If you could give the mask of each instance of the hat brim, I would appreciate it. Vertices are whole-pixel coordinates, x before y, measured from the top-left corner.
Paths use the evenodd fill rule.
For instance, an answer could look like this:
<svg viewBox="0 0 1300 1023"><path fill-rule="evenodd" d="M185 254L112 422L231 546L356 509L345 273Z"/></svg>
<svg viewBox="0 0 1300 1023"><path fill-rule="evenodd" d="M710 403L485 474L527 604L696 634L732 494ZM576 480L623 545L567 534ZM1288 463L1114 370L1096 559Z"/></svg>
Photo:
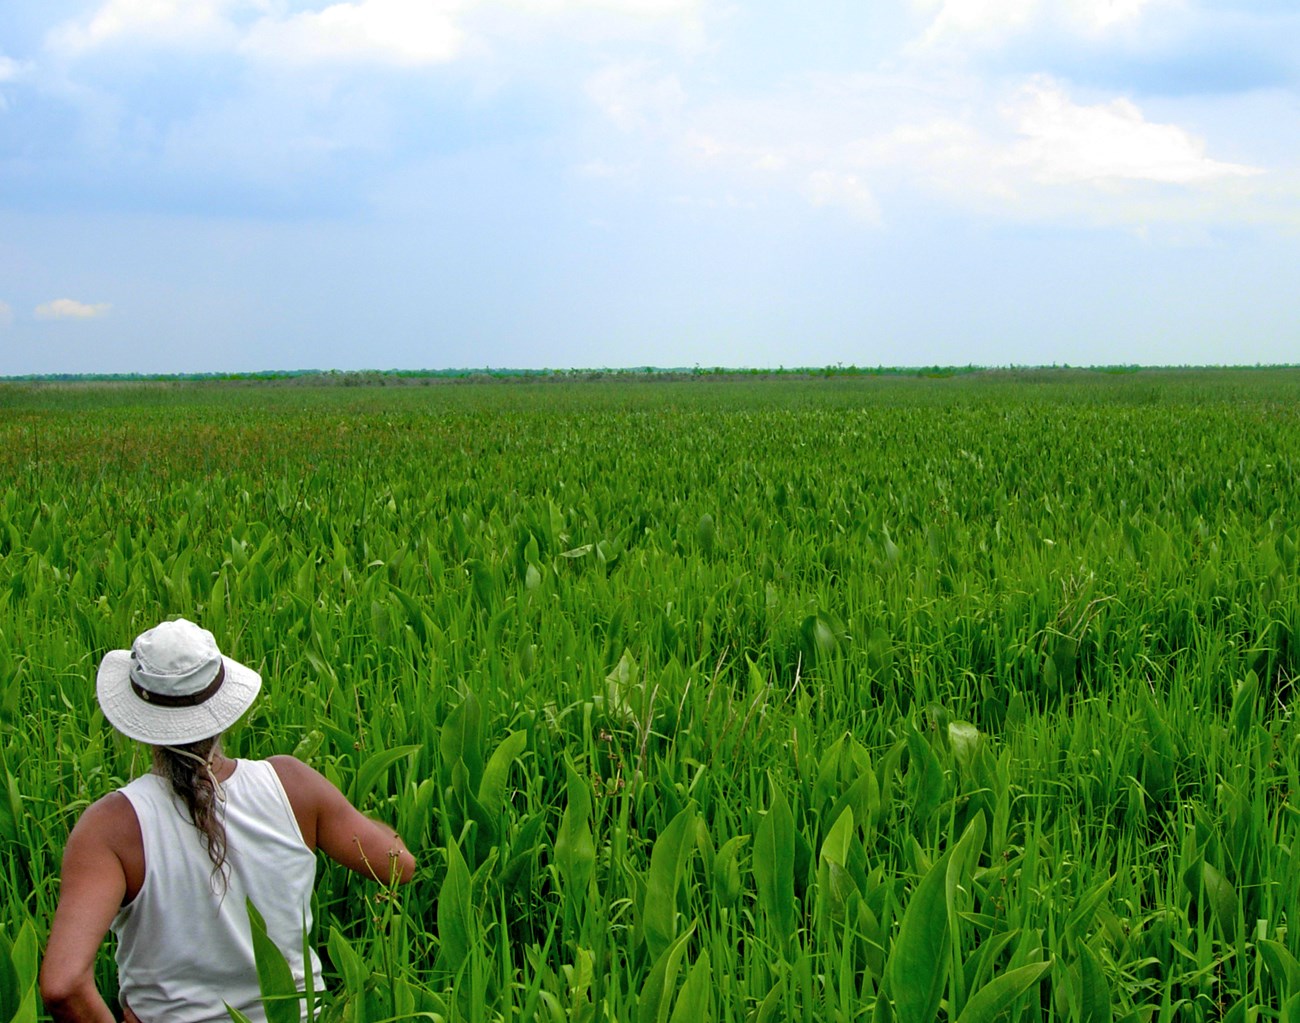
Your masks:
<svg viewBox="0 0 1300 1023"><path fill-rule="evenodd" d="M190 707L168 707L151 704L140 698L132 687L129 673L131 660L130 650L112 650L105 655L99 667L96 683L98 701L106 718L118 731L130 738L154 745L174 745L190 743L218 735L235 723L251 705L260 690L262 680L257 672L223 655L225 678L220 688L203 703Z"/></svg>

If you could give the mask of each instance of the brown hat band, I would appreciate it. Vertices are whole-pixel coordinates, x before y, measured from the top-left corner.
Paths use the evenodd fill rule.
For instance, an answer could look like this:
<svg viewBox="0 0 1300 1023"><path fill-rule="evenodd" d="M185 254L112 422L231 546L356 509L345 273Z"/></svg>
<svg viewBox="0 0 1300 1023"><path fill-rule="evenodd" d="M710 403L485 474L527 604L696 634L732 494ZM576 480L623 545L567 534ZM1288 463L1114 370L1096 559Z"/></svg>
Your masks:
<svg viewBox="0 0 1300 1023"><path fill-rule="evenodd" d="M129 679L131 687L138 698L152 705L171 708L190 707L200 705L212 697L221 687L225 679L224 662L222 662L212 682L202 690L190 694L178 695L159 694L146 689L138 684L133 677Z"/></svg>

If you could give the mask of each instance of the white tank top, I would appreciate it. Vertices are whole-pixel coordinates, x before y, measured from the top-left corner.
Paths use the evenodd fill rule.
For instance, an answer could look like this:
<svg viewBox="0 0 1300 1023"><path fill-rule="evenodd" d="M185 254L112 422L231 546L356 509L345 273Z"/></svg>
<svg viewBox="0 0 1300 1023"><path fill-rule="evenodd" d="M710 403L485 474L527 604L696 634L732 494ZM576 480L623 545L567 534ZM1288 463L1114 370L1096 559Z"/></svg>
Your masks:
<svg viewBox="0 0 1300 1023"><path fill-rule="evenodd" d="M310 928L316 857L304 842L288 797L271 763L241 759L223 786L229 884L223 894L197 830L165 779L150 773L121 788L139 819L145 858L145 881L134 899L117 913L110 928L118 938L117 963L121 997L144 1023L229 1023L223 1003L229 1003L256 1022L267 1019L260 998L246 899L250 899L266 921L268 934L287 958L299 990L304 989L303 927ZM322 990L319 958L310 950L315 992Z"/></svg>

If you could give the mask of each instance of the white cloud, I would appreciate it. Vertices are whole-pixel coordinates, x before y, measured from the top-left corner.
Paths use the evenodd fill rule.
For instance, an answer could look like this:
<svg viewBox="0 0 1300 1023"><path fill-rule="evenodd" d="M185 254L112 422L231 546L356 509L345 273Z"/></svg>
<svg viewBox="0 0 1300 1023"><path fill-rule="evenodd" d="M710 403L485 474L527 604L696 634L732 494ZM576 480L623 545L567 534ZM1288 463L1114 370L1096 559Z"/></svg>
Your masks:
<svg viewBox="0 0 1300 1023"><path fill-rule="evenodd" d="M559 14L571 11L601 11L627 16L647 18L671 18L694 14L700 6L699 0L498 0L504 6L534 13Z"/></svg>
<svg viewBox="0 0 1300 1023"><path fill-rule="evenodd" d="M881 219L880 207L874 195L861 178L856 174L830 170L816 170L808 175L803 190L814 206L836 206L869 223L878 224Z"/></svg>
<svg viewBox="0 0 1300 1023"><path fill-rule="evenodd" d="M661 73L653 62L643 60L622 64L609 65L589 77L585 85L588 98L622 131L661 129L677 120L686 103L686 92L675 74Z"/></svg>
<svg viewBox="0 0 1300 1023"><path fill-rule="evenodd" d="M13 308L7 303L0 300L0 327L7 327L12 325L13 321Z"/></svg>
<svg viewBox="0 0 1300 1023"><path fill-rule="evenodd" d="M0 54L0 86L11 83L16 83L26 75L31 69L31 64L27 62L20 62ZM9 101L4 93L0 91L0 114L9 109Z"/></svg>
<svg viewBox="0 0 1300 1023"><path fill-rule="evenodd" d="M1137 24L1152 7L1176 5L1180 0L917 0L915 7L936 12L913 49L995 45L1032 27L1048 25L1064 32L1094 36Z"/></svg>
<svg viewBox="0 0 1300 1023"><path fill-rule="evenodd" d="M447 62L458 56L465 42L465 33L457 23L457 16L472 5L472 0L361 0L355 3L336 3L318 11L305 11L287 18L263 18L256 22L239 43L240 52L274 63L373 62L407 67Z"/></svg>
<svg viewBox="0 0 1300 1023"><path fill-rule="evenodd" d="M63 22L52 30L47 42L56 51L75 56L114 42L147 42L156 45L175 47L201 46L219 48L232 44L237 34L231 15L252 10L265 10L267 0L107 0L88 19Z"/></svg>
<svg viewBox="0 0 1300 1023"><path fill-rule="evenodd" d="M159 165L174 173L200 167L261 186L301 180L323 162L358 150L382 158L397 148L415 104L401 92L410 82L354 90L327 73L320 89L274 73L276 66L319 68L343 64L412 68L482 60L494 66L465 78L489 93L513 73L534 74L550 89L539 108L582 74L590 53L614 61L581 78L588 101L604 118L602 146L588 124L556 142L569 145L571 169L583 178L673 194L739 195L746 201L788 197L876 223L894 207L919 200L1025 220L1228 219L1265 194L1284 200L1296 190L1284 169L1291 149L1224 129L1221 111L1200 117L1177 97L1143 101L1112 91L1087 93L1058 79L989 71L980 61L946 60L947 48L1017 39L1018 57L1061 32L1129 41L1124 32L1161 25L1158 15L1185 0L910 0L919 19L899 27L898 45L921 31L926 42L858 74L785 74L764 90L725 88L725 62L678 60L683 50L649 48L725 12L709 0L311 0L98 0L87 16L55 32L73 49L146 40L161 46L192 44L199 36L255 63L254 73L233 76L245 89L226 102L219 96L173 120L143 125L140 137L157 142ZM126 134L126 115L86 117L89 127ZM561 134L569 129L567 109L546 124ZM1215 159L1230 144L1254 157ZM1245 161L1270 163L1268 177ZM762 81L761 68L744 80Z"/></svg>
<svg viewBox="0 0 1300 1023"><path fill-rule="evenodd" d="M931 45L949 38L1000 36L1023 26L1029 22L1039 8L1038 0L945 0L921 39L922 45Z"/></svg>
<svg viewBox="0 0 1300 1023"><path fill-rule="evenodd" d="M788 81L774 94L698 100L670 76L625 67L609 70L589 86L589 94L630 139L642 143L643 183L670 177L680 189L682 169L713 190L744 189L752 196L798 195L812 205L838 208L868 224L880 223L892 208L915 208L918 202L1024 222L1132 226L1155 223L1295 222L1300 188L1286 173L1265 174L1263 168L1212 158L1206 140L1175 121L1150 119L1130 98L1104 96L1100 102L1079 102L1057 81L1042 75L1003 84L958 71L940 75L913 69L878 74L824 75Z"/></svg>
<svg viewBox="0 0 1300 1023"><path fill-rule="evenodd" d="M75 57L109 44L143 44L166 48L191 48L198 46L238 53L263 63L297 65L336 63L365 63L409 67L441 64L463 56L473 48L474 35L535 35L538 27L568 32L578 23L583 36L598 40L612 25L622 28L613 34L637 34L662 23L682 26L684 39L698 39L699 11L704 0L346 0L291 12L274 0L106 0L88 17L66 21L51 31L46 42L56 52Z"/></svg>
<svg viewBox="0 0 1300 1023"><path fill-rule="evenodd" d="M1205 143L1176 125L1147 122L1137 105L1124 98L1089 106L1074 104L1059 84L1041 77L1029 83L1005 111L1022 137L1009 154L1009 163L1027 168L1037 179L1050 183L1093 182L1128 180L1187 185L1261 173L1259 168L1213 160L1205 155Z"/></svg>
<svg viewBox="0 0 1300 1023"><path fill-rule="evenodd" d="M75 319L79 320L99 318L107 315L111 307L108 303L91 304L72 299L62 298L37 306L34 312L36 318L45 320L62 319Z"/></svg>
<svg viewBox="0 0 1300 1023"><path fill-rule="evenodd" d="M1077 23L1092 31L1103 31L1113 27L1137 21L1149 7L1157 6L1163 3L1168 6L1167 0L1071 0L1066 6Z"/></svg>
<svg viewBox="0 0 1300 1023"><path fill-rule="evenodd" d="M632 181L637 175L640 167L635 163L614 163L606 160L596 159L577 165L573 169L578 176L586 179L619 182Z"/></svg>
<svg viewBox="0 0 1300 1023"><path fill-rule="evenodd" d="M690 173L714 178L707 184L713 195L675 195L670 201L710 208L752 204L754 195L784 191L799 195L813 207L835 207L868 224L878 224L881 218L880 205L872 189L867 168L846 157L852 126L844 117L844 107L825 96L818 102L805 102L808 97L756 101L740 99L695 103L676 75L664 72L648 61L608 66L587 80L588 97L618 129L657 148L656 157L678 160ZM749 198L735 194L739 187L750 191Z"/></svg>

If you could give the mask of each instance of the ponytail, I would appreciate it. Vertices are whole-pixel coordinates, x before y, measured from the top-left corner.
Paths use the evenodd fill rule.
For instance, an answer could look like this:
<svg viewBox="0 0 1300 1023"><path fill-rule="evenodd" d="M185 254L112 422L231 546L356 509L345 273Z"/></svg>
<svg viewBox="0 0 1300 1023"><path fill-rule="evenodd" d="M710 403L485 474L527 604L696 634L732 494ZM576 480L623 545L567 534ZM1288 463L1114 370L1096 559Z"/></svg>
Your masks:
<svg viewBox="0 0 1300 1023"><path fill-rule="evenodd" d="M168 782L174 794L180 799L199 834L206 852L213 865L212 876L214 880L219 875L221 879L220 888L224 890L228 881L226 869L226 832L223 818L218 812L218 805L225 797L212 769L212 761L220 752L219 735L187 744L153 747L154 771Z"/></svg>

